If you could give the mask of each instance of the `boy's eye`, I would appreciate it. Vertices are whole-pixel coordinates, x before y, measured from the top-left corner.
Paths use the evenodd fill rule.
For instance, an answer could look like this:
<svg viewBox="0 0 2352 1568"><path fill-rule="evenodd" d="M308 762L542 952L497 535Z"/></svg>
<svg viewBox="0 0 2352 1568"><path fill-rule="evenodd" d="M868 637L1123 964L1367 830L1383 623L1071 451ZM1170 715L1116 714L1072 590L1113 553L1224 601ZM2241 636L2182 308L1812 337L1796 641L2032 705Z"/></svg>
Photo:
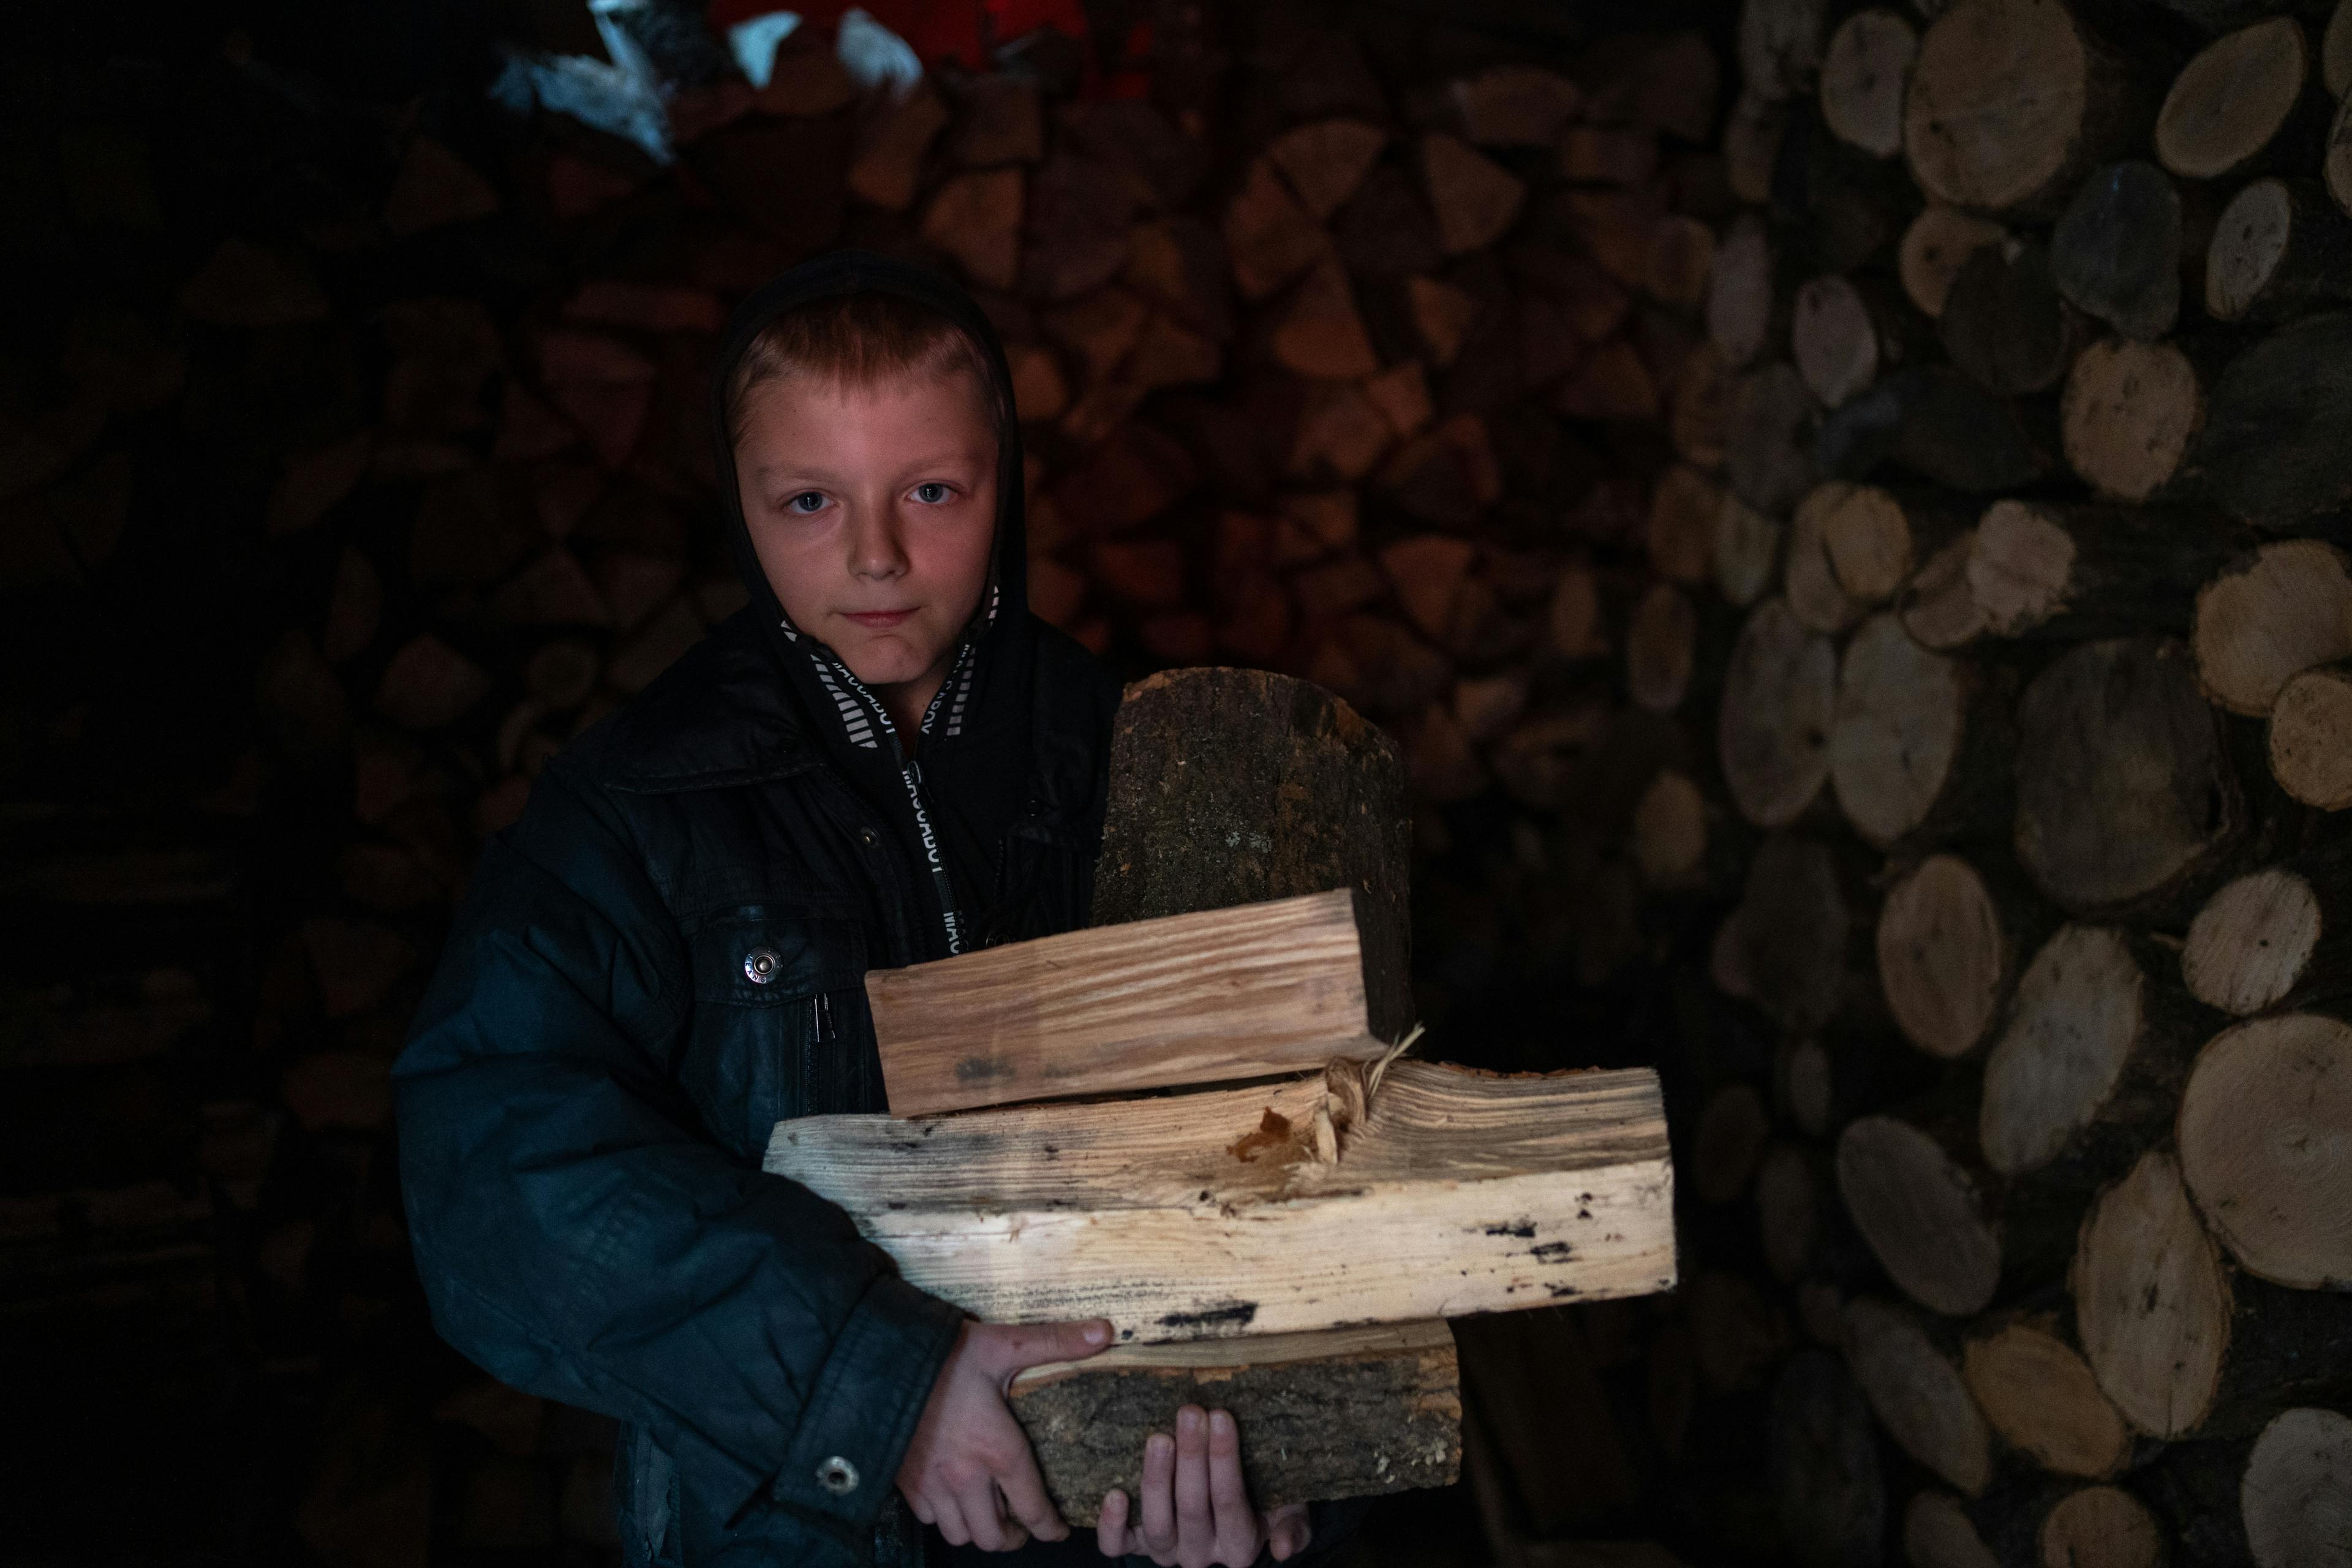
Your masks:
<svg viewBox="0 0 2352 1568"><path fill-rule="evenodd" d="M803 491L793 495L785 502L786 510L806 514L821 509L825 501L822 493L814 491Z"/></svg>
<svg viewBox="0 0 2352 1568"><path fill-rule="evenodd" d="M947 500L950 489L946 484L936 481L929 481L916 487L914 493L917 499L928 504L938 504Z"/></svg>

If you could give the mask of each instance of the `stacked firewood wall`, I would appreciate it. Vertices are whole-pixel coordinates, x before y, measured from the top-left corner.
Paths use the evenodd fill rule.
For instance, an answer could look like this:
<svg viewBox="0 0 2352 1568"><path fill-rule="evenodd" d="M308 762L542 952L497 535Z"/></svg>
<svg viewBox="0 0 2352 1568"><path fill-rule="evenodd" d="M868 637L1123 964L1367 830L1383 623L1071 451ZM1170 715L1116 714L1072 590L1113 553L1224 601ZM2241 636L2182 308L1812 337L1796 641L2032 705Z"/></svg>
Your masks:
<svg viewBox="0 0 2352 1568"><path fill-rule="evenodd" d="M1705 581L1658 589L1691 595L1702 649L1685 721L1715 741L1701 763L1656 773L1634 822L1650 900L1727 902L1705 958L1717 1021L1690 1155L1689 1322L1704 1373L1696 1408L1739 1416L1768 1458L1769 1523L1794 1561L1819 1565L2310 1564L2352 1561L2352 1042L2344 939L2352 852L2352 7L2253 0L1961 0L1902 8L1745 0L1724 167L1744 210L1718 234L1706 312L1727 410L1719 464L1685 447L1670 482L1721 501Z"/></svg>

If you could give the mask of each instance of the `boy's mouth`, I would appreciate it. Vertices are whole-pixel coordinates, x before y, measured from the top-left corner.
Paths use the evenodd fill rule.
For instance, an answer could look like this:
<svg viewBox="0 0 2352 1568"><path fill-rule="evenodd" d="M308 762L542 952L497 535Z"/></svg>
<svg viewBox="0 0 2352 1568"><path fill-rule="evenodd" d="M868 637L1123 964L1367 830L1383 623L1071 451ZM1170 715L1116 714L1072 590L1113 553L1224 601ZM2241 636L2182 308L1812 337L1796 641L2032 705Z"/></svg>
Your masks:
<svg viewBox="0 0 2352 1568"><path fill-rule="evenodd" d="M869 612L842 612L844 617L869 629L880 630L897 626L916 613L913 607L904 609Z"/></svg>

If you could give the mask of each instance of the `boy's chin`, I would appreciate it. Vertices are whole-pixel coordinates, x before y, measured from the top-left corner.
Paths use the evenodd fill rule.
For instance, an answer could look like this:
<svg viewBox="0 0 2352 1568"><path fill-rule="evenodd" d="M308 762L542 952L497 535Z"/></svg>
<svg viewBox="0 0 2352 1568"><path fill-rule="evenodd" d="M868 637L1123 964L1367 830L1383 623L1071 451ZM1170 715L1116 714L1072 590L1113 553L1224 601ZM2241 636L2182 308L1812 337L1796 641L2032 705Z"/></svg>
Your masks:
<svg viewBox="0 0 2352 1568"><path fill-rule="evenodd" d="M860 683L874 690L898 687L921 679L945 657L945 650L927 650L916 648L893 633L864 638L843 640L850 646L836 646L835 651Z"/></svg>

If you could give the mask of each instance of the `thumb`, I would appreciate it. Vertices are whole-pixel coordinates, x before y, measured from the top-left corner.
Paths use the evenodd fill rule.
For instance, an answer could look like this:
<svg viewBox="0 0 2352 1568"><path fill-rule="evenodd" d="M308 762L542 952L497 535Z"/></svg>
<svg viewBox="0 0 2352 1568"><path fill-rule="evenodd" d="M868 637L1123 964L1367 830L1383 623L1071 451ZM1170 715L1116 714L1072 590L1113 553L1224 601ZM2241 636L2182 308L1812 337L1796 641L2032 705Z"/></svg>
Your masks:
<svg viewBox="0 0 2352 1568"><path fill-rule="evenodd" d="M990 1336L997 1341L996 1371L1004 1375L1050 1363L1087 1359L1110 1344L1112 1326L1106 1319L1056 1323L1000 1326Z"/></svg>

